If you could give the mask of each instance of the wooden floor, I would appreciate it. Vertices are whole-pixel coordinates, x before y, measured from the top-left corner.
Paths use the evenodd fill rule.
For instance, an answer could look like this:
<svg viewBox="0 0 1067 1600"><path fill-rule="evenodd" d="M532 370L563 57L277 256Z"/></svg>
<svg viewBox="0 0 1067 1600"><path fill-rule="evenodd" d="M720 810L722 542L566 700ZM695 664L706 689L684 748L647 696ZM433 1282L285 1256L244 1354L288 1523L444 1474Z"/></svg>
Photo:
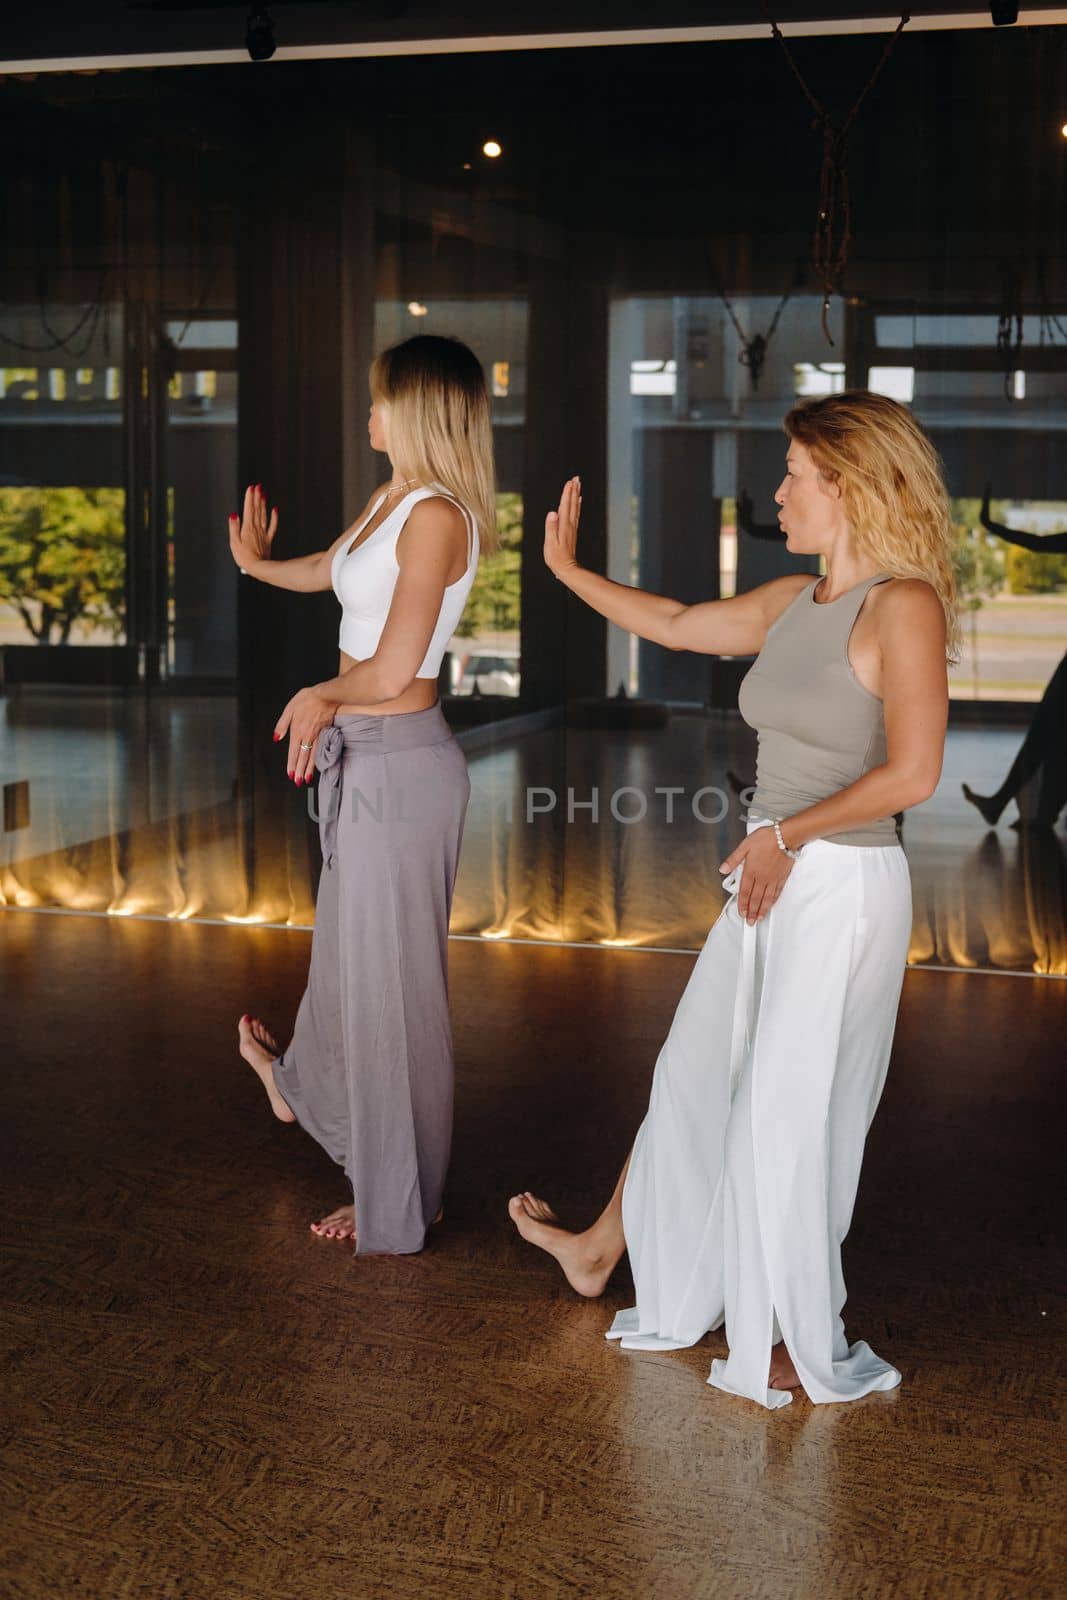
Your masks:
<svg viewBox="0 0 1067 1600"><path fill-rule="evenodd" d="M577 1301L546 1259L513 1237L504 1202L520 1186L545 1193L583 1222L607 1193L643 1109L654 1058L692 964L686 956L458 942L450 946L459 1074L457 1137L445 1226L421 1257L354 1261L346 1248L310 1237L307 1221L345 1198L338 1172L301 1132L278 1125L232 1045L235 1016L247 1006L287 1025L303 984L308 935L10 912L0 918L6 1079L0 1128L0 1185L8 1227L2 1286L5 1391L2 1594L24 1600L362 1600L366 1597L712 1597L716 1600L857 1600L888 1595L936 1600L1041 1600L1064 1596L1064 1123L1067 984L1047 979L909 972L889 1085L872 1134L846 1261L849 1327L904 1371L902 1388L849 1405L766 1411L705 1386L721 1335L673 1355L623 1354L602 1336L630 1289L622 1270L600 1304Z"/></svg>

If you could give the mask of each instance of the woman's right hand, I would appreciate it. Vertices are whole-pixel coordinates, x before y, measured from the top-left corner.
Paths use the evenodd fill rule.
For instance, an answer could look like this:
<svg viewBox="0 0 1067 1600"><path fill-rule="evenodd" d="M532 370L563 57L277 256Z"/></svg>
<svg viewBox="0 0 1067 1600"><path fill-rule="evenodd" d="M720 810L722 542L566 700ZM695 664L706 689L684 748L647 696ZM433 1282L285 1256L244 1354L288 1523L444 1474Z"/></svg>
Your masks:
<svg viewBox="0 0 1067 1600"><path fill-rule="evenodd" d="M561 578L567 569L578 565L576 558L576 545L581 506L581 490L580 479L576 476L564 485L558 510L547 514L545 526L544 558L547 565L556 576Z"/></svg>
<svg viewBox="0 0 1067 1600"><path fill-rule="evenodd" d="M230 515L229 520L229 537L231 553L237 567L250 574L257 563L270 559L273 540L278 526L277 506L271 512L268 521L266 497L261 484L246 488L242 516Z"/></svg>

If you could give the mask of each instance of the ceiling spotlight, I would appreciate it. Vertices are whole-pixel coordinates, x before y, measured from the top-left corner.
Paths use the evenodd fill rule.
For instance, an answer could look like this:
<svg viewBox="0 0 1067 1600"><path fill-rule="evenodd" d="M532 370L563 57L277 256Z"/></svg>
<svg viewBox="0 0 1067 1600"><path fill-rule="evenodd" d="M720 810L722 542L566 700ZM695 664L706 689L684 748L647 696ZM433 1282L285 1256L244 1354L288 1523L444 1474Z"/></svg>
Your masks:
<svg viewBox="0 0 1067 1600"><path fill-rule="evenodd" d="M502 148L498 141L490 139L483 144L482 151L485 156L494 159L498 157L502 154Z"/></svg>
<svg viewBox="0 0 1067 1600"><path fill-rule="evenodd" d="M268 6L263 3L255 3L250 7L246 30L246 47L252 61L261 61L270 59L275 52L276 46L271 18Z"/></svg>
<svg viewBox="0 0 1067 1600"><path fill-rule="evenodd" d="M992 22L994 26L1004 26L1016 24L1018 18L1019 5L1011 0L992 0L991 9Z"/></svg>
<svg viewBox="0 0 1067 1600"><path fill-rule="evenodd" d="M1067 122L1061 128L1061 135L1067 140Z"/></svg>
<svg viewBox="0 0 1067 1600"><path fill-rule="evenodd" d="M414 300L408 303L407 309L410 314L416 317L421 317L427 315L428 307L424 304Z"/></svg>

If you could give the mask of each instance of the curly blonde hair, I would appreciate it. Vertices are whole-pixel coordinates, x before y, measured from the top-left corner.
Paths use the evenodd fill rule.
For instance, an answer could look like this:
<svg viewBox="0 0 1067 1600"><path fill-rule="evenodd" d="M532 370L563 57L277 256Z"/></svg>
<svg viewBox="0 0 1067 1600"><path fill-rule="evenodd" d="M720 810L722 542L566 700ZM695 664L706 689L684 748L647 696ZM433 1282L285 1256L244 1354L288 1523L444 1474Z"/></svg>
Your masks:
<svg viewBox="0 0 1067 1600"><path fill-rule="evenodd" d="M907 407L885 396L864 390L850 390L804 401L788 412L783 425L790 439L806 447L823 478L840 486L844 513L849 522L857 551L876 561L880 569L896 576L923 579L934 589L945 613L947 658L951 662L958 660L961 640L957 608L951 516L940 456Z"/></svg>

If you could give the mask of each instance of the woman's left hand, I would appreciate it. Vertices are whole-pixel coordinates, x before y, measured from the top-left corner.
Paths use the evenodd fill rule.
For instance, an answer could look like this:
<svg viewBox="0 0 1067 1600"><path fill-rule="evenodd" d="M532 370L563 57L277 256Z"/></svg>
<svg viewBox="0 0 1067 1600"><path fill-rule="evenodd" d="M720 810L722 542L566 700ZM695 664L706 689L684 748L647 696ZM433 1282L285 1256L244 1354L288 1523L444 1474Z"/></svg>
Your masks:
<svg viewBox="0 0 1067 1600"><path fill-rule="evenodd" d="M747 922L754 924L766 916L779 897L794 864L794 859L778 847L773 827L761 826L749 833L720 865L720 873L726 875L744 861L737 901L739 913Z"/></svg>
<svg viewBox="0 0 1067 1600"><path fill-rule="evenodd" d="M568 480L562 491L558 510L547 514L545 523L544 560L554 575L562 579L565 570L578 566L576 558L576 546L581 507L581 480L576 476Z"/></svg>
<svg viewBox="0 0 1067 1600"><path fill-rule="evenodd" d="M329 700L318 686L311 686L300 691L289 701L275 727L274 738L277 743L289 733L287 773L297 786L310 782L314 767L315 747L319 732L331 723L339 702Z"/></svg>

